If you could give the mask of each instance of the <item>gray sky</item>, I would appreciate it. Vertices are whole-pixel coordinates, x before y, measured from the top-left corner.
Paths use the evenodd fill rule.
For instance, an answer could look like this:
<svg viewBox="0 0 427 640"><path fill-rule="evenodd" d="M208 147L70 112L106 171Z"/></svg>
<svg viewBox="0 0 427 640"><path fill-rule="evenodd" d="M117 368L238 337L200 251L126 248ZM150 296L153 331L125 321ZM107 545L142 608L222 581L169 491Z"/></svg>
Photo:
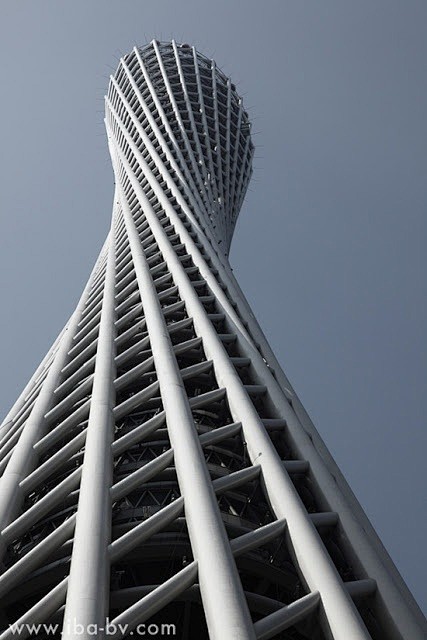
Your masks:
<svg viewBox="0 0 427 640"><path fill-rule="evenodd" d="M425 542L427 538L426 495L426 273L427 40L427 4L421 0L289 1L185 0L177 1L100 0L3 0L0 7L0 57L2 61L0 208L0 263L2 380L0 387L0 412L5 414L70 314L102 244L109 225L113 187L113 178L102 121L103 96L119 55L155 37L190 42L212 57L236 83L254 122L256 153L254 177L238 223L231 255L234 271L279 359L317 427L420 605L426 610Z"/></svg>

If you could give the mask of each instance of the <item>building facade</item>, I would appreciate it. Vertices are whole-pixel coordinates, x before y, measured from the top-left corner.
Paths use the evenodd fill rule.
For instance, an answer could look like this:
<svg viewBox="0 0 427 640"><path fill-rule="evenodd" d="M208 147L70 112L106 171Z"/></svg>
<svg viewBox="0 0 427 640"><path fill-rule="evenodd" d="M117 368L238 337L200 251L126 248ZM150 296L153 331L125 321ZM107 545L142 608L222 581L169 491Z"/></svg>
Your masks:
<svg viewBox="0 0 427 640"><path fill-rule="evenodd" d="M123 57L107 91L105 121L115 177L115 192L110 232L72 317L4 421L0 431L0 552L2 557L0 639L31 636L30 624L58 624L56 635L40 627L37 637L84 638L158 636L168 634L184 639L240 640L253 639L420 640L426 636L425 620L305 412L264 337L232 273L227 258L235 224L250 179L253 150L248 116L232 82L208 59L187 44L153 42Z"/></svg>

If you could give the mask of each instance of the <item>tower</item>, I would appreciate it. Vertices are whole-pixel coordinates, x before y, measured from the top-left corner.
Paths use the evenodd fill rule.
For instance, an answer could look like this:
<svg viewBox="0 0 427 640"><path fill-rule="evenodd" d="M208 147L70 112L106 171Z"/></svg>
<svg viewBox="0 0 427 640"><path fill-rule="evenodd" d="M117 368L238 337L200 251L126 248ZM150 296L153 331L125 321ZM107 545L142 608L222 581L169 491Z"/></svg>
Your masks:
<svg viewBox="0 0 427 640"><path fill-rule="evenodd" d="M0 516L2 571L0 582L2 638L31 636L28 626L18 633L7 624L58 623L63 638L128 637L146 623L161 637L161 624L175 625L177 638L245 639L268 638L363 640L425 637L423 618L276 361L231 272L227 257L236 220L250 179L253 150L248 117L231 81L212 62L187 45L154 42L123 57L111 82L106 100L106 125L116 184L110 232L74 313L5 420L0 430ZM37 637L49 636L41 627Z"/></svg>

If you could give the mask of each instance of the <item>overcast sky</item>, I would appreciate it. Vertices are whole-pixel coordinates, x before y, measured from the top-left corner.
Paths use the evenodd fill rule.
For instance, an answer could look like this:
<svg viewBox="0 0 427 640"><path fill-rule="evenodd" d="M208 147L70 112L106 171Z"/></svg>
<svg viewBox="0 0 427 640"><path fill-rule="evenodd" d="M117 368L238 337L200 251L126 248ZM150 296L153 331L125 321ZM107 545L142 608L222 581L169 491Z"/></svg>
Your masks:
<svg viewBox="0 0 427 640"><path fill-rule="evenodd" d="M0 412L5 414L72 311L108 230L113 190L113 178L103 125L103 96L119 56L155 37L189 42L214 59L235 82L252 117L256 152L254 177L237 226L231 254L234 271L284 369L419 604L426 610L425 545L427 538L426 497L426 283L427 3L413 0L234 1L48 0L2 0L0 7L1 102L0 241L0 338L2 361Z"/></svg>

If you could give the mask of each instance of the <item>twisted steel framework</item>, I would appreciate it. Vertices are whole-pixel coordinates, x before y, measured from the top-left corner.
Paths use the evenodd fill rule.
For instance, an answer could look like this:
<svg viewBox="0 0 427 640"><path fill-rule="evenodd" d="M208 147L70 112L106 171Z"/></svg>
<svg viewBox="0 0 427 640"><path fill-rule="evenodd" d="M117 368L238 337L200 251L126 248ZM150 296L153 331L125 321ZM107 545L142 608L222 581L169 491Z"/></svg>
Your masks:
<svg viewBox="0 0 427 640"><path fill-rule="evenodd" d="M253 152L248 116L232 82L208 59L189 46L154 41L124 57L110 83L106 105L106 125L116 181L111 230L75 312L5 420L0 430L0 550L4 567L0 579L2 638L30 635L28 629L12 632L7 623L63 622L63 638L76 638L76 623L86 630L77 637L90 638L95 623L102 638L106 618L128 627L113 637L125 637L144 620L176 623L178 637L222 640L282 638L355 640L389 638L422 639L426 627L419 610L310 421L277 362L231 272L226 255L250 177Z"/></svg>

